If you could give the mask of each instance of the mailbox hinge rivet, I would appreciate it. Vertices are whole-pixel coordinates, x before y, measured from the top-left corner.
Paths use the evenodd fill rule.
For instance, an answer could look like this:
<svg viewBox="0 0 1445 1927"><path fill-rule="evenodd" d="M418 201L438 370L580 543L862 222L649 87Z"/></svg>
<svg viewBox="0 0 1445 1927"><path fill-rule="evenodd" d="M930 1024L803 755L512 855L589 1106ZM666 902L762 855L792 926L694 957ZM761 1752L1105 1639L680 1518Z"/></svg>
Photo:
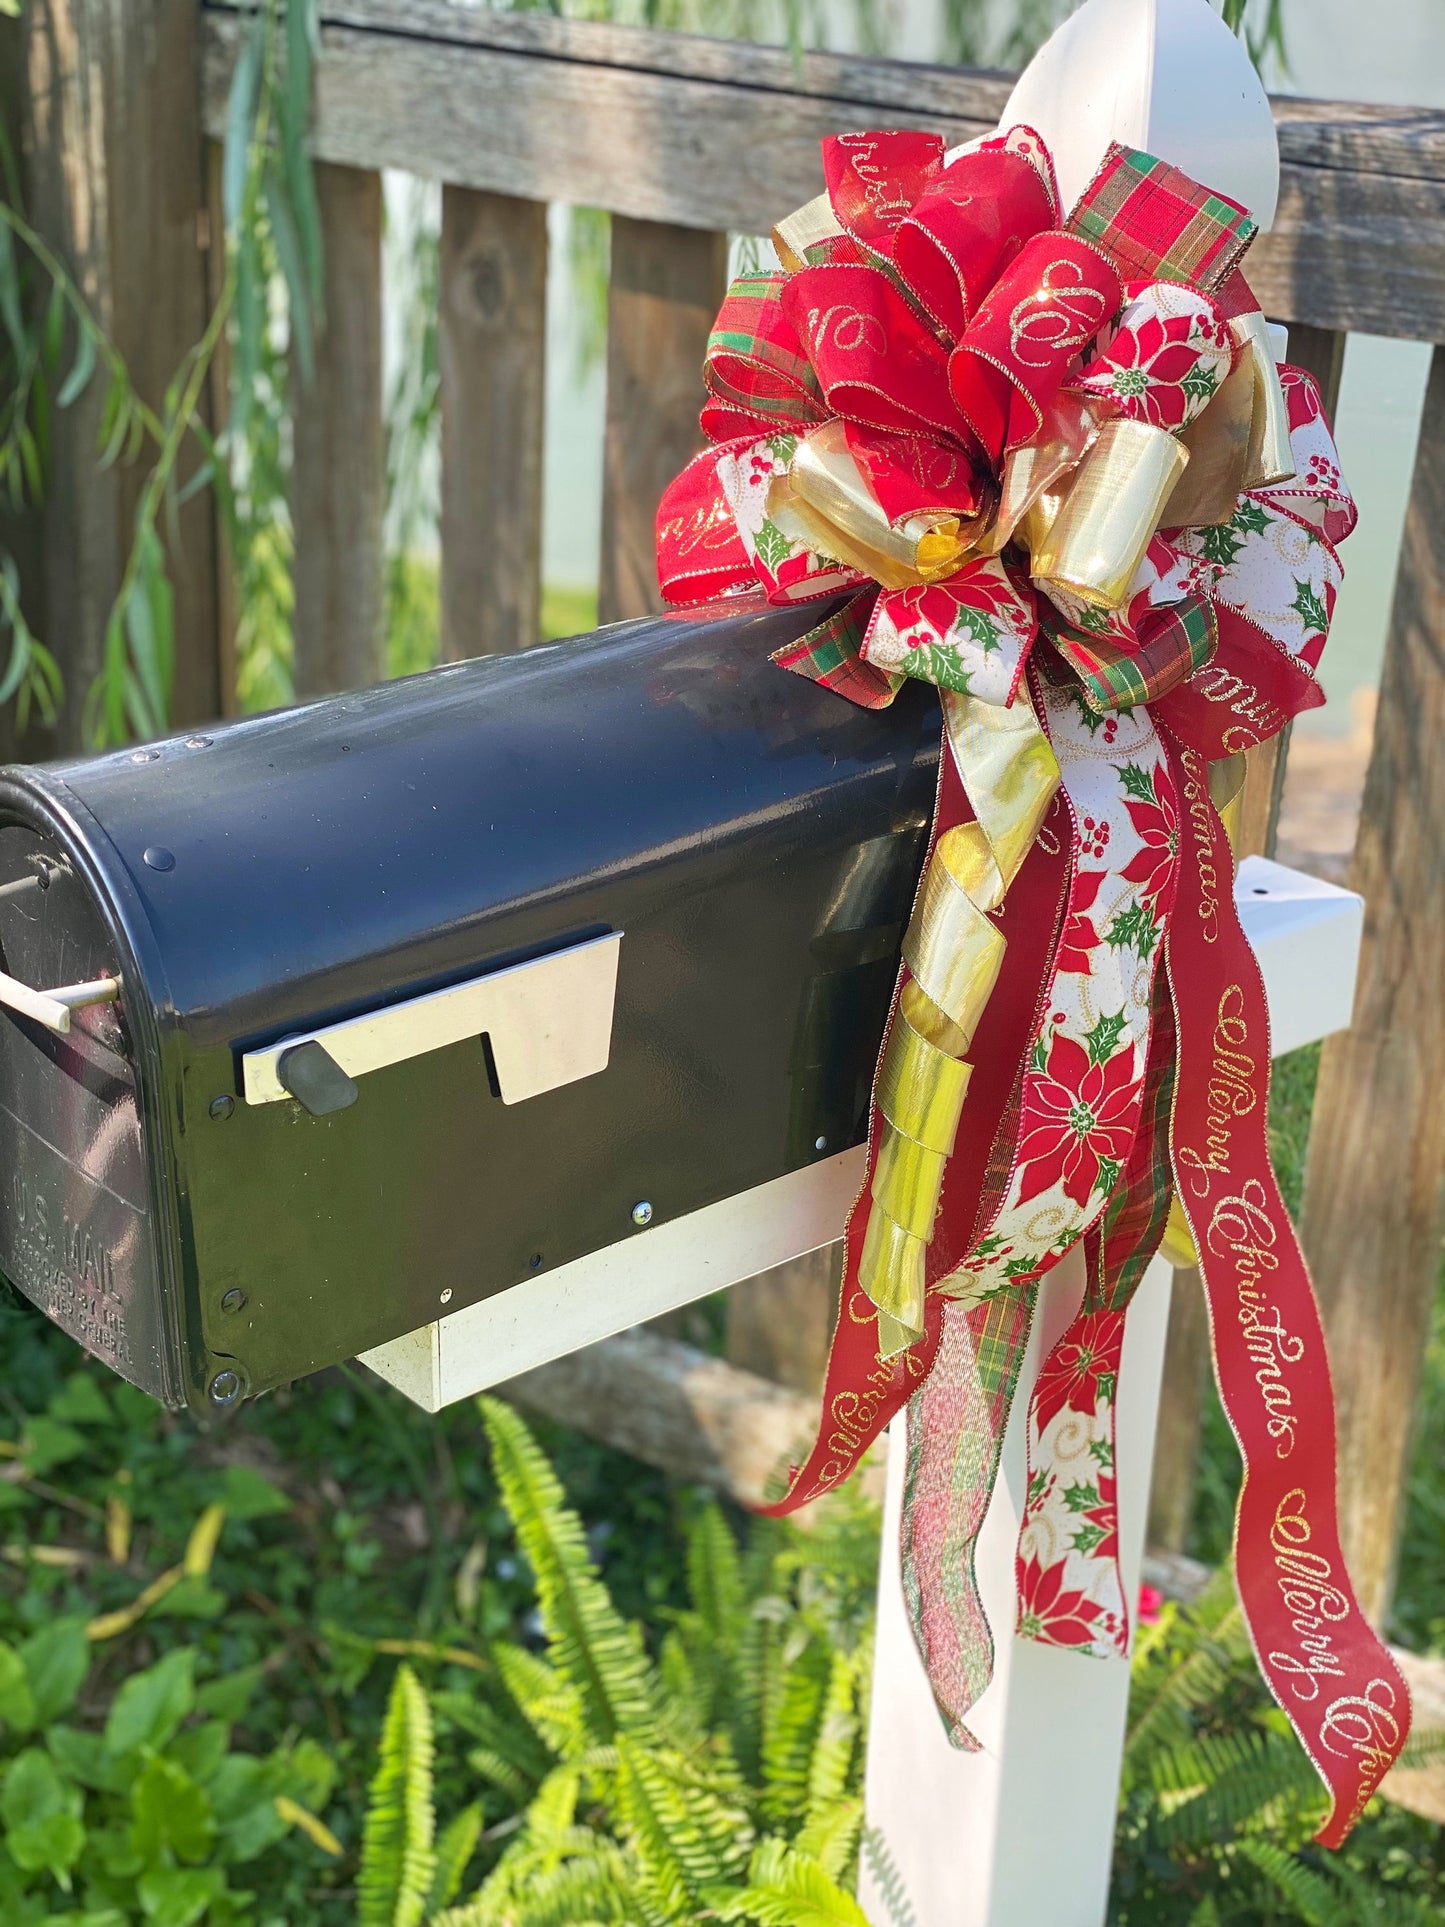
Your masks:
<svg viewBox="0 0 1445 1927"><path fill-rule="evenodd" d="M143 852L143 862L153 870L164 873L173 870L176 864L175 856L170 850L160 846L149 846Z"/></svg>
<svg viewBox="0 0 1445 1927"><path fill-rule="evenodd" d="M644 1200L635 1204L631 1212L632 1223L640 1228L644 1228L652 1222L654 1213L652 1204Z"/></svg>
<svg viewBox="0 0 1445 1927"><path fill-rule="evenodd" d="M238 1403L243 1395L244 1383L240 1373L232 1369L223 1369L215 1374L210 1383L209 1394L212 1404L223 1410Z"/></svg>
<svg viewBox="0 0 1445 1927"><path fill-rule="evenodd" d="M220 1302L222 1312L228 1314L235 1314L244 1309L248 1301L246 1293L241 1288L230 1288L222 1296Z"/></svg>
<svg viewBox="0 0 1445 1927"><path fill-rule="evenodd" d="M212 1099L209 1106L209 1115L213 1120L222 1121L232 1116L235 1110L235 1099L232 1095L223 1093Z"/></svg>
<svg viewBox="0 0 1445 1927"><path fill-rule="evenodd" d="M820 1135L815 1141L815 1150L820 1153L824 1152L827 1148L828 1141L826 1136Z"/></svg>

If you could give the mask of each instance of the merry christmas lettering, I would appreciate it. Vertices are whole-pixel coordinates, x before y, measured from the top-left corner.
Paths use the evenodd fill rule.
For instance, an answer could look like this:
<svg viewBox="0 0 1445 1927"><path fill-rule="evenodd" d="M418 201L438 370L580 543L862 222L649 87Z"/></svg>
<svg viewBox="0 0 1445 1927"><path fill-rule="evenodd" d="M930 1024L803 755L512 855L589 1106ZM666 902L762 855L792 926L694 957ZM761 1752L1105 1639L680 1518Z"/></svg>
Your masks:
<svg viewBox="0 0 1445 1927"><path fill-rule="evenodd" d="M1193 681L1195 689L1213 703L1224 705L1243 719L1240 724L1225 726L1221 736L1222 747L1231 754L1251 748L1277 734L1288 720L1279 706L1252 684L1220 665L1210 665L1196 673Z"/></svg>
<svg viewBox="0 0 1445 1927"><path fill-rule="evenodd" d="M1191 751L1183 757L1185 799L1190 829L1193 837L1198 874L1199 892L1198 912L1203 928L1204 941L1212 946L1219 941L1219 904L1220 876L1215 857L1215 829L1218 821L1209 796L1205 766Z"/></svg>
<svg viewBox="0 0 1445 1927"><path fill-rule="evenodd" d="M1189 1175L1190 1194L1212 1206L1205 1240L1211 1254L1233 1260L1239 1322L1267 1416L1267 1429L1280 1459L1289 1458L1296 1444L1297 1420L1286 1369L1301 1363L1306 1343L1287 1329L1264 1287L1267 1277L1279 1269L1274 1201L1260 1179L1247 1179L1233 1193L1211 1199L1214 1177L1229 1179L1233 1122L1257 1109L1256 1070L1242 985L1228 985L1218 1004L1214 1034L1204 1149L1183 1142L1177 1149L1178 1166Z"/></svg>
<svg viewBox="0 0 1445 1927"><path fill-rule="evenodd" d="M830 1428L826 1442L829 1455L809 1492L810 1499L830 1491L852 1472L862 1451L871 1440L877 1415L894 1386L894 1371L880 1359L868 1377L869 1390L840 1392L832 1399L828 1413Z"/></svg>
<svg viewBox="0 0 1445 1927"><path fill-rule="evenodd" d="M1346 1670L1327 1627L1348 1620L1351 1601L1334 1582L1332 1562L1311 1548L1312 1528L1307 1515L1305 1489L1297 1487L1284 1494L1277 1505L1270 1537L1281 1597L1297 1639L1295 1650L1271 1651L1269 1664L1290 1677L1293 1695L1307 1704L1318 1699L1320 1678L1342 1678ZM1342 1712L1339 1727L1341 1736L1353 1729ZM1322 1741L1334 1752L1343 1748L1331 1744L1327 1731L1322 1729ZM1326 1717L1326 1729L1334 1713L1332 1707Z"/></svg>
<svg viewBox="0 0 1445 1927"><path fill-rule="evenodd" d="M1354 1757L1359 1771L1358 1792L1351 1811L1351 1821L1358 1818L1393 1764L1402 1743L1401 1696L1394 1682L1377 1676L1364 1694L1343 1696L1329 1704L1319 1734L1325 1749L1337 1757Z"/></svg>

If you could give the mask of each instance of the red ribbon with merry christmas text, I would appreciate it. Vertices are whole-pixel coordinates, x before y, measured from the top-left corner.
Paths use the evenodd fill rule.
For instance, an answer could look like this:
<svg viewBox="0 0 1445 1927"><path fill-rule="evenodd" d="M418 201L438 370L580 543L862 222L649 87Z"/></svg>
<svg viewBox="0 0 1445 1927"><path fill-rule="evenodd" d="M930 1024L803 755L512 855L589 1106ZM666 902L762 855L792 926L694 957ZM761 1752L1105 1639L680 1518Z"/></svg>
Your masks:
<svg viewBox="0 0 1445 1927"><path fill-rule="evenodd" d="M1036 134L1016 128L949 162L935 136L889 131L824 142L826 193L776 231L782 272L742 277L729 293L708 346L705 450L668 491L658 516L659 574L668 599L684 603L761 588L772 602L818 600L822 621L776 660L867 706L883 706L908 674L940 688L945 738L933 832L875 1085L867 1182L847 1225L844 1288L817 1443L776 1511L788 1511L839 1484L898 1410L910 1410L902 1566L911 1618L941 1712L957 1745L991 1673L992 1643L972 1568L1042 1278L1078 1243L1087 1257L1085 1301L1031 1392L1029 1486L1018 1559L1020 1633L1096 1654L1127 1654L1131 1619L1119 1568L1114 1416L1127 1310L1178 1195L1199 1249L1222 1394L1246 1463L1237 1530L1238 1583L1263 1670L1332 1794L1321 1840L1338 1843L1405 1742L1405 1684L1354 1602L1336 1536L1332 1391L1313 1294L1266 1156L1268 1034L1259 976L1234 914L1230 852L1216 804L1239 780L1228 762L1322 699L1314 675L1342 575L1336 548L1355 520L1313 381L1274 364L1263 319L1238 267L1255 229L1246 212L1150 156L1113 148L1077 207L1061 220L1049 155Z"/></svg>

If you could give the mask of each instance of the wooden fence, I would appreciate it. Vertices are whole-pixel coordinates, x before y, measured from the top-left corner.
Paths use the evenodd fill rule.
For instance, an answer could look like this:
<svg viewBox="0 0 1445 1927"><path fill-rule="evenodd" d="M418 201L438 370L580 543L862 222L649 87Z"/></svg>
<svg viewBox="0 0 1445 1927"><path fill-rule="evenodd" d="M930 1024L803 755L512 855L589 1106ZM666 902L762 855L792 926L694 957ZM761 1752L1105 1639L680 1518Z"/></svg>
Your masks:
<svg viewBox="0 0 1445 1927"><path fill-rule="evenodd" d="M866 125L921 124L960 141L992 128L1009 90L1000 77L854 57L805 56L657 33L453 8L443 0L323 0L314 133L325 241L327 331L316 382L297 391L295 408L296 682L301 694L372 680L381 672L383 498L381 168L398 168L444 182L440 274L442 648L448 658L526 646L539 626L547 202L586 204L612 214L601 607L604 622L654 608L652 516L662 486L696 446L702 346L723 288L728 233L759 233L820 189L819 136ZM1369 903L1356 1027L1325 1045L1302 1225L1332 1340L1340 1402L1345 1540L1368 1607L1384 1612L1400 1525L1417 1384L1445 1235L1445 675L1445 346L1436 346L1352 882ZM33 202L145 380L175 365L198 331L218 252L214 154L243 23L231 7L188 0L131 0L123 30L109 0L31 0L26 30ZM1250 278L1334 403L1350 330L1445 344L1445 116L1422 111L1278 101L1284 185L1276 229L1251 254ZM125 484L96 472L80 416L57 451L56 524L47 534L50 633L72 635L81 668L114 572ZM193 512L174 562L181 592L175 722L193 723L234 702L225 568L214 531ZM1175 1331L1159 1520L1177 1524L1188 1488L1202 1344L1198 1322ZM1287 745L1255 754L1246 821L1250 848L1271 847Z"/></svg>

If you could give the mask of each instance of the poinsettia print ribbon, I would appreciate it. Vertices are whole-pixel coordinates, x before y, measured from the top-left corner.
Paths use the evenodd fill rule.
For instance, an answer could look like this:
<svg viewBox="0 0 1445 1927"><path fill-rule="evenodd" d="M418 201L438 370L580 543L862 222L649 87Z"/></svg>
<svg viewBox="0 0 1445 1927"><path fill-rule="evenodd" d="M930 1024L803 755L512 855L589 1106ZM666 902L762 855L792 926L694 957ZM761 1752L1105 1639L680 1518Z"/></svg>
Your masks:
<svg viewBox="0 0 1445 1927"><path fill-rule="evenodd" d="M1050 154L1035 132L1015 127L949 161L937 136L894 129L823 142L825 192L774 230L781 269L740 277L724 302L705 357L704 449L667 490L658 517L659 581L677 604L760 590L773 603L817 602L819 622L774 660L866 707L886 707L906 676L940 690L945 735L933 829L875 1081L866 1182L846 1226L843 1294L817 1441L774 1511L789 1512L844 1480L895 1414L909 1409L901 1569L914 1633L950 1737L971 1747L968 1715L991 1678L993 1646L973 1567L1040 1290L1064 1253L1082 1244L1088 1280L1082 1307L1029 1388L1029 1479L1017 1557L1019 1634L1104 1657L1128 1654L1132 1619L1119 1568L1114 1418L1128 1309L1178 1195L1200 1252L1222 1395L1245 1458L1236 1570L1263 1672L1326 1782L1332 1805L1320 1839L1338 1844L1405 1742L1410 1713L1403 1681L1359 1611L1338 1548L1329 1372L1309 1281L1269 1171L1264 1131L1269 1051L1260 980L1234 919L1230 852L1209 776L1322 700L1315 674L1342 579L1338 548L1356 520L1315 384L1301 369L1277 368L1241 263L1255 232L1247 212L1149 154L1113 147L1075 208L1060 208Z"/></svg>

